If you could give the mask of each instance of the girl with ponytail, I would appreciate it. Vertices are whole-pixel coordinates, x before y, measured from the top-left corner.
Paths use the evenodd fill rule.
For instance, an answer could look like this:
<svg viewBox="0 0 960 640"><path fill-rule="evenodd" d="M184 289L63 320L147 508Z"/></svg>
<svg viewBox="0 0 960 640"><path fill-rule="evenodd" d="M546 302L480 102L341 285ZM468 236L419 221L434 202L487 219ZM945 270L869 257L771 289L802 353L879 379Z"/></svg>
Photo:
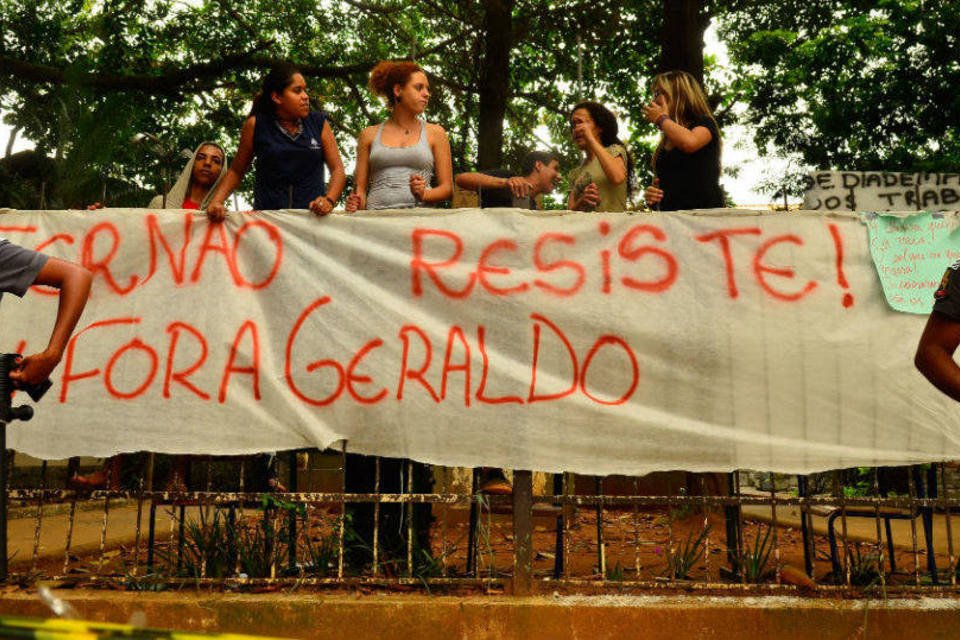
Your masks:
<svg viewBox="0 0 960 640"><path fill-rule="evenodd" d="M325 112L311 111L306 83L302 74L292 65L284 63L273 67L264 80L242 129L237 154L207 207L208 218L216 222L223 220L226 214L224 202L241 181L255 158L254 208L258 210L283 209L309 209L319 215L325 215L333 209L345 186L346 175L334 136ZM330 172L329 185L325 181L325 166Z"/></svg>
<svg viewBox="0 0 960 640"><path fill-rule="evenodd" d="M391 114L384 123L365 128L358 137L354 192L348 198L346 208L348 212L366 209L408 208L436 204L450 198L452 194L453 174L449 141L443 128L422 118L430 97L428 78L419 65L410 61L382 61L372 70L369 83L371 90L384 99Z"/></svg>

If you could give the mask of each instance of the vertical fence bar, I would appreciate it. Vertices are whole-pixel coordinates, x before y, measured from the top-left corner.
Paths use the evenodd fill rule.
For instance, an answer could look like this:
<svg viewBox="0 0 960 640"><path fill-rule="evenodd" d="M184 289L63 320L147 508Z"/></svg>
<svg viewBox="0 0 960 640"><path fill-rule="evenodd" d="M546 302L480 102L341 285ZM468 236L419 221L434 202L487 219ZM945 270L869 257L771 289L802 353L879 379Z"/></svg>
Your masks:
<svg viewBox="0 0 960 640"><path fill-rule="evenodd" d="M492 525L492 505L488 500L486 503L486 539L488 555L487 561L489 566L488 578L492 581L496 576L496 561L495 552L491 543L492 534L493 530Z"/></svg>
<svg viewBox="0 0 960 640"><path fill-rule="evenodd" d="M554 579L560 579L564 572L565 551L564 546L565 510L567 505L561 502L555 506L559 507L558 515L555 520ZM554 496L564 496L564 477L562 472L553 475L553 492Z"/></svg>
<svg viewBox="0 0 960 640"><path fill-rule="evenodd" d="M703 553L704 563L704 569L707 583L710 581L710 566L709 562L711 541L710 536L709 507L707 497L707 489L704 474L699 474L699 480L701 493L703 514L703 525L705 533L704 538L704 549Z"/></svg>
<svg viewBox="0 0 960 640"><path fill-rule="evenodd" d="M139 560L142 524L142 518L144 498L143 494L144 490L144 478L141 474L138 484L137 511L135 530L134 553L134 562L132 572L132 576L137 576L139 572Z"/></svg>
<svg viewBox="0 0 960 640"><path fill-rule="evenodd" d="M377 499L373 506L374 514L374 521L372 547L372 568L373 576L379 576L380 571L379 554L379 531L381 506L380 497L381 475L381 458L375 455L374 462L375 468L374 489Z"/></svg>
<svg viewBox="0 0 960 640"><path fill-rule="evenodd" d="M154 565L154 558L156 539L156 519L157 503L151 495L149 511L148 534L147 559L147 572L151 573Z"/></svg>
<svg viewBox="0 0 960 640"><path fill-rule="evenodd" d="M269 574L271 580L276 579L277 573L277 563L279 555L280 543L280 539L278 535L278 530L280 526L280 509L272 507L264 508L263 522L269 525L268 547L270 561Z"/></svg>
<svg viewBox="0 0 960 640"><path fill-rule="evenodd" d="M955 557L952 532L951 509L944 503L948 498L948 489L946 481L946 465L940 466L942 492L941 493L941 504L944 511L946 532L947 536L948 562L948 568L951 586L955 588L957 585L957 568L955 562Z"/></svg>
<svg viewBox="0 0 960 640"><path fill-rule="evenodd" d="M573 521L577 513L576 506L568 502L564 502L562 512L563 516L563 560L561 568L563 576L569 576L569 567L571 560L571 542ZM572 496L575 491L575 485L574 474L565 472L562 477L562 483L564 488L563 493L565 498Z"/></svg>
<svg viewBox="0 0 960 640"><path fill-rule="evenodd" d="M798 487L798 496L801 500L800 506L801 524L801 532L804 551L804 569L809 578L814 578L814 566L815 550L813 546L813 534L812 523L807 500L809 496L809 486L808 477L804 475L798 475L797 479Z"/></svg>
<svg viewBox="0 0 960 640"><path fill-rule="evenodd" d="M513 523L514 545L514 568L512 582L512 592L516 595L529 595L533 592L532 512L533 503L532 488L532 472L524 470L514 470L513 479Z"/></svg>
<svg viewBox="0 0 960 640"><path fill-rule="evenodd" d="M635 575L636 580L640 580L641 566L640 546L641 544L640 530L639 505L635 501L633 505L634 544L634 553ZM633 477L633 497L636 498L639 494L639 478Z"/></svg>
<svg viewBox="0 0 960 640"><path fill-rule="evenodd" d="M851 558L848 537L847 518L845 488L840 471L834 471L834 475L835 493L837 494L841 513L841 521L843 544L843 552L844 560L843 567L845 583L848 588L851 586ZM835 582L837 577L834 577Z"/></svg>
<svg viewBox="0 0 960 640"><path fill-rule="evenodd" d="M412 502L402 503L406 510L407 542L406 547L407 577L412 578L414 573L413 558L413 539L414 535L413 516L414 506ZM408 495L413 493L413 462L408 460L406 464L406 481L404 493Z"/></svg>
<svg viewBox="0 0 960 640"><path fill-rule="evenodd" d="M739 577L741 584L746 584L746 576L742 566L742 558L744 557L743 538L744 525L742 503L740 480L739 472L734 472L731 476L731 480L737 501L736 510L736 514L737 522L735 535L736 553L736 560Z"/></svg>
<svg viewBox="0 0 960 640"><path fill-rule="evenodd" d="M603 506L602 502L603 488L603 478L598 476L595 480L595 491L598 498L595 510L596 522L597 552L597 565L601 581L606 579L606 562L605 545L603 527Z"/></svg>
<svg viewBox="0 0 960 640"><path fill-rule="evenodd" d="M440 541L441 563L441 575L446 578L448 571L447 562L446 537L449 503L445 501L443 504L443 511L440 523ZM441 469L441 493L446 496L448 489L448 477L449 467L443 466Z"/></svg>
<svg viewBox="0 0 960 640"><path fill-rule="evenodd" d="M185 505L180 504L176 511L178 514L176 528L177 526L177 572L180 573L183 563L183 557L185 538L185 520L186 516Z"/></svg>
<svg viewBox="0 0 960 640"><path fill-rule="evenodd" d="M6 582L8 575L8 547L7 532L8 502L7 498L8 482L8 460L6 452L6 423L0 420L0 582Z"/></svg>
<svg viewBox="0 0 960 640"><path fill-rule="evenodd" d="M338 534L338 568L337 573L338 579L342 580L344 573L344 537L346 522L346 503L345 499L341 499L341 503L340 524ZM346 494L346 452L347 442L343 439L340 454L341 488L341 494Z"/></svg>
<svg viewBox="0 0 960 640"><path fill-rule="evenodd" d="M37 509L35 515L34 538L30 570L31 574L35 573L39 556L39 552L42 522L44 501L44 493L47 483L47 478L48 464L46 460L43 460L41 465L40 494L37 503Z"/></svg>
<svg viewBox="0 0 960 640"><path fill-rule="evenodd" d="M884 574L884 566L883 559L884 555L882 537L880 510L880 502L881 494L879 482L879 469L874 466L873 471L874 515L876 542L876 567L877 575L880 579L882 584L885 583ZM890 557L889 561L894 560Z"/></svg>
<svg viewBox="0 0 960 640"><path fill-rule="evenodd" d="M918 512L916 501L916 488L914 482L913 467L909 469L908 489L909 487L909 506L912 550L914 561L914 567L915 585L920 587L921 581L921 577L916 526L916 515Z"/></svg>
<svg viewBox="0 0 960 640"><path fill-rule="evenodd" d="M101 575L105 559L105 553L106 541L109 518L109 514L110 492L115 489L112 486L112 473L109 473L106 486L107 490L104 499L104 508L102 525L101 530L99 556L96 572L97 577Z"/></svg>
<svg viewBox="0 0 960 640"><path fill-rule="evenodd" d="M70 560L70 554L72 543L72 536L74 527L77 501L76 492L74 492L71 499L68 517L67 529L65 541L64 562L62 570L64 576L68 575Z"/></svg>
<svg viewBox="0 0 960 640"><path fill-rule="evenodd" d="M245 497L242 497L245 492L245 475L246 457L241 457L239 462L238 479L238 492L241 496L238 501L236 510L231 512L232 528L232 541L234 544L232 550L235 554L233 561L235 574L239 575L241 571L240 532L245 525L244 516Z"/></svg>
<svg viewBox="0 0 960 640"><path fill-rule="evenodd" d="M781 552L779 544L777 512L776 481L772 471L769 475L770 483L771 507L771 521L774 550L775 572L775 580L778 585L782 584L781 561ZM756 534L759 535L759 529Z"/></svg>
<svg viewBox="0 0 960 640"><path fill-rule="evenodd" d="M740 564L740 552L738 540L742 529L740 522L740 503L736 505L727 505L723 506L726 541L726 560L734 577L739 576L741 571ZM727 494L732 497L736 494L736 472L726 473Z"/></svg>
<svg viewBox="0 0 960 640"><path fill-rule="evenodd" d="M297 508L289 509L288 516L288 569L292 572L296 570L297 564ZM298 452L295 450L290 452L288 460L289 470L288 485L287 490L292 493L298 493L297 460Z"/></svg>
<svg viewBox="0 0 960 640"><path fill-rule="evenodd" d="M932 506L924 506L921 511L924 528L924 537L925 545L928 550L927 561L927 568L930 574L930 579L933 584L938 584L939 580L936 563L936 556L933 541L933 528L934 524L933 520L934 510ZM937 495L936 469L937 463L931 463L926 470L926 480L922 485L924 493L922 497L928 500L936 499Z"/></svg>
<svg viewBox="0 0 960 640"><path fill-rule="evenodd" d="M668 535L667 547L665 551L668 559L668 568L670 572L668 580L673 581L676 577L674 569L675 565L671 560L675 551L673 531L674 505L675 503L673 493L668 485L667 521ZM680 488L681 495L685 495L685 489Z"/></svg>
<svg viewBox="0 0 960 640"><path fill-rule="evenodd" d="M468 536L467 547L466 574L479 577L478 563L477 542L478 529L480 513L479 506L480 495L476 492L478 488L479 472L478 468L471 468L470 498L468 520Z"/></svg>

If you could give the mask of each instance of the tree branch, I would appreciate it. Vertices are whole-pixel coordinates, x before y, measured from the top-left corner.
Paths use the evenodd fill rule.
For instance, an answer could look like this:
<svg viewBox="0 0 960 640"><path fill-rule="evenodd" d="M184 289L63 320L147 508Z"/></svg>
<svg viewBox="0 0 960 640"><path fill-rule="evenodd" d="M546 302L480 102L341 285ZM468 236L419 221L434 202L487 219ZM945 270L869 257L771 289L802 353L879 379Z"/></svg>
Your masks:
<svg viewBox="0 0 960 640"><path fill-rule="evenodd" d="M217 0L223 10L249 35L256 41L260 43L264 42L257 30L245 20L235 8L230 4L228 0Z"/></svg>
<svg viewBox="0 0 960 640"><path fill-rule="evenodd" d="M349 77L346 81L348 87L367 120L370 125L376 124L377 120L370 112L367 108L366 103L361 92L357 86Z"/></svg>
<svg viewBox="0 0 960 640"><path fill-rule="evenodd" d="M154 95L176 95L188 90L199 91L212 89L217 86L217 80L229 71L267 67L284 61L278 58L257 55L258 51L271 46L273 41L260 44L252 50L181 68L171 67L154 74L120 74L100 72L76 73L69 67L57 67L29 62L7 56L0 56L0 74L31 82L49 84L65 84L89 87L110 92L121 92L128 91ZM362 62L351 65L321 65L297 64L298 68L306 75L321 78L347 78L353 74L369 71L374 66L373 62Z"/></svg>
<svg viewBox="0 0 960 640"><path fill-rule="evenodd" d="M356 8L369 13L374 13L384 15L390 15L404 10L407 8L407 4L402 4L395 6L383 6L370 2L365 2L361 0L343 0L348 4Z"/></svg>

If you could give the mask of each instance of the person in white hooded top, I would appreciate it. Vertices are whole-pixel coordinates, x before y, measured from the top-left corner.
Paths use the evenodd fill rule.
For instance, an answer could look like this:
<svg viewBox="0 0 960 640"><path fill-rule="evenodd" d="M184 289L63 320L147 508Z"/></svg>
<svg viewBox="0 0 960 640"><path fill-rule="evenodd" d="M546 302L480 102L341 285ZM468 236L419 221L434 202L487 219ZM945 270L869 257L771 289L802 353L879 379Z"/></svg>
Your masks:
<svg viewBox="0 0 960 640"><path fill-rule="evenodd" d="M149 202L148 209L177 209L200 210L205 209L222 177L226 174L227 168L225 153L222 147L216 143L205 141L198 146L177 180L167 193L165 201L163 195L158 195Z"/></svg>

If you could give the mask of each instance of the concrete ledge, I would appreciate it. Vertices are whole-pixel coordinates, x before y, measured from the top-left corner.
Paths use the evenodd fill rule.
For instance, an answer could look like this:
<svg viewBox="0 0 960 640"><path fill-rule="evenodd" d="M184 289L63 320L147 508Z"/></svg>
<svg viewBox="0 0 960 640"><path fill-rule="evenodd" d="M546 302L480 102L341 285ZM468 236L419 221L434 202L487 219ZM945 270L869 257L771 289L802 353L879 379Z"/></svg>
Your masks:
<svg viewBox="0 0 960 640"><path fill-rule="evenodd" d="M516 598L492 596L356 595L309 593L292 594L150 593L95 591L60 591L57 595L71 604L82 618L99 622L127 622L135 614L149 626L194 631L214 631L297 638L418 638L422 639L479 638L559 639L563 638L681 640L689 638L777 638L781 640L848 638L956 638L960 622L960 599L921 598L914 600L826 600L783 597L576 596ZM33 592L14 592L0 596L0 614L45 617L50 614Z"/></svg>

